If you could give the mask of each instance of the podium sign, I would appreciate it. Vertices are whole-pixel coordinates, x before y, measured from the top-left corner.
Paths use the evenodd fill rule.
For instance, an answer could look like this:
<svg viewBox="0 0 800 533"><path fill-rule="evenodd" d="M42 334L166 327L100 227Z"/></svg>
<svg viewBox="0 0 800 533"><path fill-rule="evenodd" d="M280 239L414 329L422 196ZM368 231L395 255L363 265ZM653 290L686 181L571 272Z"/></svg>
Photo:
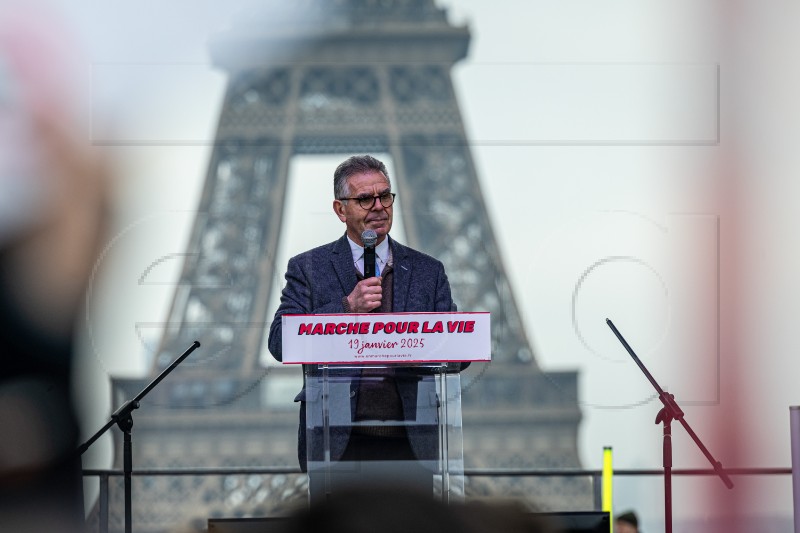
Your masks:
<svg viewBox="0 0 800 533"><path fill-rule="evenodd" d="M282 317L282 343L283 362L287 364L400 364L487 361L491 358L490 314L485 312L469 313L397 313L286 315Z"/></svg>

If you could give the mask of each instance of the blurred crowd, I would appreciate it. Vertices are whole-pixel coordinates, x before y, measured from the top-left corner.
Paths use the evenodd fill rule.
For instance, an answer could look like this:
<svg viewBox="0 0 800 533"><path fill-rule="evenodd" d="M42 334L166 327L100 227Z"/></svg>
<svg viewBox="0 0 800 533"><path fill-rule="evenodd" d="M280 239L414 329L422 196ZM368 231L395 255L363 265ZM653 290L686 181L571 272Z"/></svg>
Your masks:
<svg viewBox="0 0 800 533"><path fill-rule="evenodd" d="M73 75L69 70L71 55L68 33L35 7L5 3L0 9L0 531L80 531L84 512L80 459L75 452L80 434L70 388L75 326L84 303L85 293L104 236L109 210L109 167L91 144L74 88Z"/></svg>

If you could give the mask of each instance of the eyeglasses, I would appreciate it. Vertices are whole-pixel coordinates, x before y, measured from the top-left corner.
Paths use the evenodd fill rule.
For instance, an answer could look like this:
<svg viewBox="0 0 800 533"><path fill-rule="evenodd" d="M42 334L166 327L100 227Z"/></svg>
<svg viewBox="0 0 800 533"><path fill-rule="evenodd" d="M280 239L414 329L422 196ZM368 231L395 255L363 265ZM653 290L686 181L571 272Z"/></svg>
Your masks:
<svg viewBox="0 0 800 533"><path fill-rule="evenodd" d="M341 200L357 200L361 208L368 210L372 209L375 204L375 200L378 199L383 207L387 208L394 204L396 193L390 193L386 192L376 196L366 196L343 198L338 199Z"/></svg>

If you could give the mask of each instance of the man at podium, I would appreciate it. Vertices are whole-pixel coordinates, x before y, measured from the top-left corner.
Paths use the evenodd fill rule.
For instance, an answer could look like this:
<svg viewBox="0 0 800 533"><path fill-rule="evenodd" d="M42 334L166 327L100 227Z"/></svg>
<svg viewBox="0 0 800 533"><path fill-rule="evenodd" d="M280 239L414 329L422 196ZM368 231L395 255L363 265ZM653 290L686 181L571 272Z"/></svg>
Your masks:
<svg viewBox="0 0 800 533"><path fill-rule="evenodd" d="M281 318L284 314L424 312L456 312L444 266L440 261L397 242L389 236L393 219L394 195L385 165L374 157L364 155L350 157L338 166L334 173L333 211L346 228L345 234L337 240L302 253L289 260L279 307L271 325L268 344L271 352L278 361L282 360ZM332 370L339 380L346 381L349 393L338 398L338 409L347 409L352 424L331 429L329 443L330 461L383 461L432 460L436 457L438 442L436 432L417 425L404 425L402 421L419 420L421 374L411 368L388 367ZM302 470L307 471L307 448L306 401L312 402L314 365L304 367L304 387L294 399L300 403L300 424L298 438L298 457ZM377 235L374 251L374 276L365 276L364 243L361 238L365 230L373 230ZM366 273L372 274L370 250Z"/></svg>

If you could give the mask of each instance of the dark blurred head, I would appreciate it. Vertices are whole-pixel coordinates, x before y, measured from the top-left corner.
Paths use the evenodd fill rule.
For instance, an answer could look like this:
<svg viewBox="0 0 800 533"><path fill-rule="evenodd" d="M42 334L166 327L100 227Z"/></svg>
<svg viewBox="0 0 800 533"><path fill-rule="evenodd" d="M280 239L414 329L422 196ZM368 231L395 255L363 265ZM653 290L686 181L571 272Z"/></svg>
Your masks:
<svg viewBox="0 0 800 533"><path fill-rule="evenodd" d="M312 505L309 509L298 512L290 519L288 533L305 533L311 531L323 531L329 533L372 533L376 531L383 533L439 533L443 532L466 533L492 533L500 531L507 533L553 533L539 518L526 512L522 507L511 504L498 505L480 504L445 504L434 499L432 494L386 486L372 486L345 490L330 496L326 502Z"/></svg>
<svg viewBox="0 0 800 533"><path fill-rule="evenodd" d="M638 533L638 519L636 514L632 511L627 511L616 516L614 520L614 529L615 533Z"/></svg>

